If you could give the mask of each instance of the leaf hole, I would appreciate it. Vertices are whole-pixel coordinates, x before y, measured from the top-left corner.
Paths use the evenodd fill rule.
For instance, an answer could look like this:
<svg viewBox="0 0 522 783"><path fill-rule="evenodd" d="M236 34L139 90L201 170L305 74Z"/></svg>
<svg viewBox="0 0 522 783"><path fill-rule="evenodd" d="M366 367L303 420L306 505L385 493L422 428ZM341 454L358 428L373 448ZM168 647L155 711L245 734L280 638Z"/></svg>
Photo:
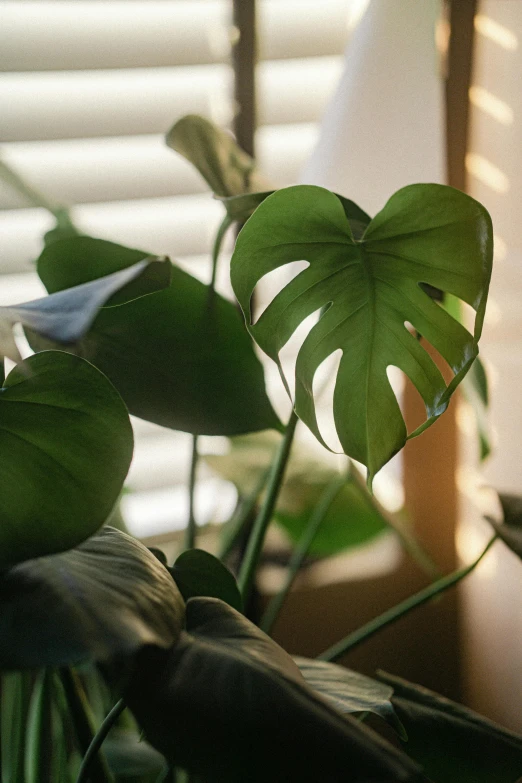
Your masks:
<svg viewBox="0 0 522 783"><path fill-rule="evenodd" d="M250 306L251 312L251 325L255 325L269 305L281 290L309 266L309 261L299 260L287 263L265 274L258 280L251 298Z"/></svg>
<svg viewBox="0 0 522 783"><path fill-rule="evenodd" d="M388 380L400 407L402 407L402 402L405 383L405 376L402 370L396 366L392 365L388 365L386 372Z"/></svg>
<svg viewBox="0 0 522 783"><path fill-rule="evenodd" d="M416 338L421 346L431 357L441 372L447 385L452 380L455 374L450 364L432 343L413 326L409 321L405 321L404 324L405 328Z"/></svg>
<svg viewBox="0 0 522 783"><path fill-rule="evenodd" d="M335 387L339 367L343 353L342 349L338 349L331 354L318 366L313 379L313 393L316 409L318 428L323 439L334 452L344 452L338 436L334 418L333 407Z"/></svg>
<svg viewBox="0 0 522 783"><path fill-rule="evenodd" d="M408 434L412 432L425 423L428 417L425 403L421 394L411 380L400 368L390 365L386 370L388 379L391 387L395 395L405 422Z"/></svg>
<svg viewBox="0 0 522 783"><path fill-rule="evenodd" d="M323 308L321 307L314 312L302 321L287 342L279 352L279 359L281 363L285 377L287 381L292 399L295 397L295 367L298 354L306 338L313 327L318 321Z"/></svg>

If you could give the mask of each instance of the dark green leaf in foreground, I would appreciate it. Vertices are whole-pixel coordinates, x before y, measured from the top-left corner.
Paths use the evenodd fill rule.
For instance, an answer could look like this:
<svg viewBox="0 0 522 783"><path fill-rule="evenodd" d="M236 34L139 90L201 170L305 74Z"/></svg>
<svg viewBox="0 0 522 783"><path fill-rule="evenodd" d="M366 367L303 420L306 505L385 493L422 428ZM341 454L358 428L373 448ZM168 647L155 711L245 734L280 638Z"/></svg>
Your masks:
<svg viewBox="0 0 522 783"><path fill-rule="evenodd" d="M133 538L112 528L104 527L99 533L68 552L27 561L5 572L0 578L0 668L9 669L67 665L91 658L100 661L131 654L145 644L167 648L177 641L183 620L184 603L175 584L167 571L147 549Z"/></svg>
<svg viewBox="0 0 522 783"><path fill-rule="evenodd" d="M316 417L313 381L318 366L337 349L342 351L334 395L333 416L344 452L367 466L370 485L374 474L403 446L408 436L400 409L387 377L387 367L396 365L410 377L423 398L428 420L408 437L418 434L444 413L452 393L475 359L483 321L492 263L492 229L489 214L479 203L457 190L441 185L411 185L395 193L358 239L352 228L341 199L327 190L313 186L298 186L280 190L264 200L240 232L231 264L232 283L251 333L262 349L279 365L279 353L305 318L319 311L322 315L305 340L297 356L295 411L324 445ZM309 265L281 290L253 325L251 318L251 297L260 278L285 264L303 260ZM422 282L457 296L477 310L473 336L422 290ZM436 348L453 370L454 377L448 386L428 353L407 328L408 322Z"/></svg>
<svg viewBox="0 0 522 783"><path fill-rule="evenodd" d="M169 651L144 650L138 657L135 673L125 696L150 742L173 763L200 774L213 783L265 783L268 779L289 783L337 783L377 781L422 781L417 768L409 759L354 719L340 714L308 688L294 662L279 646L235 610L217 599L196 598L188 601L186 629L177 646Z"/></svg>
<svg viewBox="0 0 522 783"><path fill-rule="evenodd" d="M196 168L217 196L224 197L269 190L271 185L256 170L254 160L241 149L230 133L216 126L205 118L197 115L187 115L176 122L166 137L167 145L184 157Z"/></svg>
<svg viewBox="0 0 522 783"><path fill-rule="evenodd" d="M520 496L503 493L499 493L499 499L502 507L504 518L502 523L497 522L488 516L487 519L503 542L522 559L522 497Z"/></svg>
<svg viewBox="0 0 522 783"><path fill-rule="evenodd" d="M13 337L12 328L14 324L18 323L44 337L62 344L75 343L82 337L92 323L99 309L111 299L110 305L121 304L168 287L171 267L167 259L150 258L145 258L126 268L105 276L33 301L16 305L0 307L0 356L7 356L16 362L22 361Z"/></svg>
<svg viewBox="0 0 522 783"><path fill-rule="evenodd" d="M422 765L427 776L436 783L516 783L522 772L522 738L466 708L423 688L391 675L379 672L379 679L393 688L392 703L407 732L408 740L404 747L405 751Z"/></svg>
<svg viewBox="0 0 522 783"><path fill-rule="evenodd" d="M235 578L226 566L217 558L204 550L196 549L191 549L182 553L177 559L170 571L185 601L190 598L199 596L214 597L220 599L239 611L243 610L243 604L240 592Z"/></svg>
<svg viewBox="0 0 522 783"><path fill-rule="evenodd" d="M210 297L208 287L177 267L171 267L171 286L150 297L144 297L120 307L107 308L100 311L91 329L74 350L100 368L115 385L133 415L164 426L198 434L216 435L240 433L281 426L266 396L262 366L256 356L250 339L234 306L217 294ZM44 250L38 262L39 275L49 291L54 292L127 268L148 254L90 237L80 237L52 244ZM34 349L47 345L40 339L30 334L30 341Z"/></svg>
<svg viewBox="0 0 522 783"><path fill-rule="evenodd" d="M94 533L108 517L120 493L132 457L133 437L129 417L122 399L107 378L88 362L64 352L48 351L31 357L15 367L0 390L0 520L0 569L27 559L63 550L76 545Z"/></svg>
<svg viewBox="0 0 522 783"><path fill-rule="evenodd" d="M132 778L153 774L155 780L165 766L165 761L162 755L136 733L119 729L114 729L103 743L103 751L110 769L115 775Z"/></svg>
<svg viewBox="0 0 522 783"><path fill-rule="evenodd" d="M404 729L397 716L391 702L393 690L390 686L354 671L330 662L299 657L293 657L308 685L319 693L341 712L356 713L372 712L385 720L394 728L403 739L407 738Z"/></svg>

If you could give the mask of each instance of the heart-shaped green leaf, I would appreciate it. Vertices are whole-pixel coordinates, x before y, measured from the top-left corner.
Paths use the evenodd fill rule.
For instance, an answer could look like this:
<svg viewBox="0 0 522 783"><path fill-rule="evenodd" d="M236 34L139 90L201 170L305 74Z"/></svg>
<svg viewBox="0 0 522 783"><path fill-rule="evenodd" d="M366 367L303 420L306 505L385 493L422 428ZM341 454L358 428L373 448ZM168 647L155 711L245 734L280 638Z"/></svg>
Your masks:
<svg viewBox="0 0 522 783"><path fill-rule="evenodd" d="M76 545L94 533L108 517L119 495L132 458L133 438L129 416L122 399L107 378L88 362L64 352L48 351L31 357L15 367L0 390L0 457L3 467L0 478L0 569L27 559L63 550Z"/></svg>
<svg viewBox="0 0 522 783"><path fill-rule="evenodd" d="M109 302L111 306L122 304L145 295L166 288L169 284L171 266L168 259L150 258L141 260L129 267L89 282L61 291L40 299L16 305L0 307L0 356L7 356L15 362L22 361L13 337L12 328L14 324L18 323L44 337L64 344L75 343L82 337L92 323L99 309Z"/></svg>
<svg viewBox="0 0 522 783"><path fill-rule="evenodd" d="M428 420L409 436L414 436L431 424L445 411L452 393L470 367L477 354L491 272L492 232L490 216L479 203L457 190L441 185L411 185L397 192L358 238L352 229L342 201L331 192L314 186L296 186L275 192L259 206L240 233L231 265L232 284L254 339L273 360L279 364L279 352L305 318L320 310L321 315L302 345L297 358L295 411L324 445L316 415L312 381L319 365L336 350L343 351L334 392L333 415L343 451L367 466L370 485L374 474L403 446L408 436L403 417L387 377L387 367L396 365L410 377L424 400ZM278 293L254 325L251 316L251 297L261 277L288 263L305 260L309 265ZM422 290L424 283L460 297L477 311L473 336ZM431 357L406 326L410 322L451 366L454 376L448 386Z"/></svg>
<svg viewBox="0 0 522 783"><path fill-rule="evenodd" d="M99 533L68 552L26 561L3 573L0 579L0 669L18 669L69 665L90 658L100 661L131 654L145 644L167 648L176 642L183 622L184 602L170 574L145 547L133 538L112 528L105 527Z"/></svg>
<svg viewBox="0 0 522 783"><path fill-rule="evenodd" d="M393 688L392 703L407 732L408 738L405 748L406 752L422 764L427 776L436 783L511 783L517 783L522 771L522 738L470 710L424 688L379 671L379 679Z"/></svg>
<svg viewBox="0 0 522 783"><path fill-rule="evenodd" d="M499 499L502 507L504 519L502 523L497 522L490 517L486 517L487 521L491 524L499 537L510 549L522 559L522 497L515 495L504 493L499 493Z"/></svg>
<svg viewBox="0 0 522 783"><path fill-rule="evenodd" d="M270 185L256 170L254 160L239 147L231 134L216 126L205 118L197 115L187 115L176 122L166 137L167 145L184 157L196 168L216 195L222 197L236 196L242 194L270 190Z"/></svg>
<svg viewBox="0 0 522 783"><path fill-rule="evenodd" d="M90 330L74 349L104 372L116 386L132 414L163 426L199 434L215 435L240 433L281 426L265 392L263 370L249 337L234 306L187 273L172 265L170 285L167 289L124 305L100 311ZM44 250L38 262L39 275L49 291L54 292L127 268L148 254L98 239L80 237L54 243ZM45 347L49 344L33 334L28 336L34 349Z"/></svg>
<svg viewBox="0 0 522 783"><path fill-rule="evenodd" d="M202 596L219 598L241 612L243 608L242 598L235 578L226 566L217 558L204 550L196 549L191 549L184 552L178 557L170 571L185 601L193 597Z"/></svg>
<svg viewBox="0 0 522 783"><path fill-rule="evenodd" d="M300 657L293 657L308 685L319 693L341 712L351 713L355 714L369 712L376 714L388 722L398 733L404 739L408 739L405 731L396 714L391 701L393 689L385 684L342 666L328 662Z"/></svg>
<svg viewBox="0 0 522 783"><path fill-rule="evenodd" d="M144 650L138 657L136 669L125 697L149 740L173 763L200 774L213 783L265 783L269 779L291 783L344 782L362 783L370 780L419 781L418 769L410 760L357 721L339 713L308 688L294 662L279 646L235 610L217 599L195 598L187 603L187 630L176 647L166 652Z"/></svg>

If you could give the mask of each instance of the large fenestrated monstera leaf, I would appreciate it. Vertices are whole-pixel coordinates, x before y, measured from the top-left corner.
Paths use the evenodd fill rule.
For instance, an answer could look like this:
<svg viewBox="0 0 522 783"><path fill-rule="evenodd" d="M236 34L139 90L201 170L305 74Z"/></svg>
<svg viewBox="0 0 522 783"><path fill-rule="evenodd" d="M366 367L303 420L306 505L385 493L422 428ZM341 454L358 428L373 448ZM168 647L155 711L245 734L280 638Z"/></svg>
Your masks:
<svg viewBox="0 0 522 783"><path fill-rule="evenodd" d="M343 351L334 392L333 415L343 451L367 466L369 480L404 444L407 438L418 434L442 415L454 390L469 369L478 352L477 344L482 328L492 263L492 224L487 212L477 201L446 185L411 185L396 192L360 236L353 232L342 200L330 191L314 186L296 186L278 191L266 199L257 209L239 235L231 266L232 283L255 341L279 365L279 353L303 320L318 310L322 314L303 343L296 360L295 411L325 446L317 421L312 381L319 365L336 350ZM426 405L427 421L409 436L397 401L387 377L387 367L397 366L414 382ZM251 316L251 297L260 278L285 264L305 260L309 265L278 293L254 325ZM423 283L459 297L477 311L473 336L422 290ZM448 386L432 358L407 327L409 323L441 354L455 374Z"/></svg>

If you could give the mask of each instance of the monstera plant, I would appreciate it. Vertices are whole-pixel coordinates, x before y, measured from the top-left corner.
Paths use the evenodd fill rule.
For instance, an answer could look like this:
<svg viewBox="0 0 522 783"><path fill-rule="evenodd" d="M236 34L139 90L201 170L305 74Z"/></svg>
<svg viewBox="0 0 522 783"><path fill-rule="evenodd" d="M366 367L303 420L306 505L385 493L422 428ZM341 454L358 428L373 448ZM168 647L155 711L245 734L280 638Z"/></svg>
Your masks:
<svg viewBox="0 0 522 783"><path fill-rule="evenodd" d="M176 123L166 142L195 165L225 206L212 255L211 285L205 285L164 258L83 235L61 208L36 267L49 297L0 312L1 350L16 363L0 393L0 449L4 449L0 573L1 766L4 783L141 781L386 783L397 781L444 783L515 783L522 773L522 738L460 706L389 674L367 677L334 663L355 645L460 581L486 553L460 571L437 578L421 591L325 651L317 660L290 656L268 634L305 557L323 557L371 538L391 526L411 553L428 561L399 519L385 512L370 492L375 474L396 452L444 413L456 388L476 362L492 263L492 227L486 209L466 195L443 185L411 185L394 194L373 219L348 198L314 186L297 186L274 191L228 134L191 115ZM121 491L133 449L128 412L153 423L192 434L191 507L184 543L174 562L106 523ZM212 467L237 485L240 502L224 533L220 558L198 548L193 505L199 435L229 436L231 453L207 458ZM318 421L314 380L320 365L336 351L342 354L335 382L333 419L346 460L342 472L291 450L299 421L328 449ZM282 526L295 546L284 585L257 625L252 621L250 597L270 523ZM397 366L416 386L426 406L426 422L409 434L386 371ZM287 393L295 385L289 420L282 425L265 390L264 371L252 341L278 365ZM213 287L225 233L235 222L241 226L231 261L231 282L243 315ZM305 262L257 317L256 288L265 276L296 261ZM316 315L298 353L293 385L282 370L281 351L301 324ZM471 333L451 315L443 300L448 293L471 306L476 314ZM34 355L21 361L11 324L21 323ZM437 351L453 375L448 384L432 357ZM352 459L367 467L367 487Z"/></svg>

